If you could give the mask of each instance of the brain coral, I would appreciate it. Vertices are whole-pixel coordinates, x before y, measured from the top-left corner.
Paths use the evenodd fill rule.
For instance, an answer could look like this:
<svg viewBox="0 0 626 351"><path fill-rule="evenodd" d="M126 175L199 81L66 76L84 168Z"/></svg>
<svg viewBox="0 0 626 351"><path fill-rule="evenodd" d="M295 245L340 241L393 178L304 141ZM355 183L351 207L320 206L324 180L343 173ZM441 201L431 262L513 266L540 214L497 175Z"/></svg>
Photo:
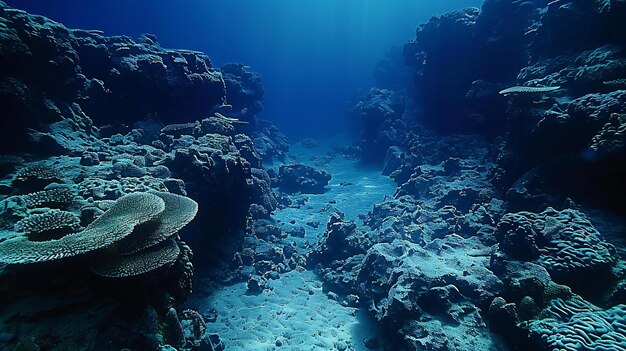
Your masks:
<svg viewBox="0 0 626 351"><path fill-rule="evenodd" d="M580 298L576 297L566 301L561 299L555 299L543 313L547 318L534 321L528 324L531 338L544 349L564 351L626 351L626 305L619 305L606 310L602 310Z"/></svg>
<svg viewBox="0 0 626 351"><path fill-rule="evenodd" d="M558 212L551 207L540 213L522 212L505 214L498 225L496 233L504 251L508 254L521 259L528 260L535 259L551 273L568 273L590 271L594 271L598 269L608 269L615 261L615 249L610 243L606 242L598 231L585 217L582 213L576 210L568 209Z"/></svg>
<svg viewBox="0 0 626 351"><path fill-rule="evenodd" d="M158 195L147 193L133 193L118 199L111 208L82 231L65 236L59 239L44 241L32 241L26 236L17 237L0 243L0 262L11 264L20 264L41 262L65 258L82 254L106 247L130 234L136 226L153 219L165 210L165 203Z"/></svg>

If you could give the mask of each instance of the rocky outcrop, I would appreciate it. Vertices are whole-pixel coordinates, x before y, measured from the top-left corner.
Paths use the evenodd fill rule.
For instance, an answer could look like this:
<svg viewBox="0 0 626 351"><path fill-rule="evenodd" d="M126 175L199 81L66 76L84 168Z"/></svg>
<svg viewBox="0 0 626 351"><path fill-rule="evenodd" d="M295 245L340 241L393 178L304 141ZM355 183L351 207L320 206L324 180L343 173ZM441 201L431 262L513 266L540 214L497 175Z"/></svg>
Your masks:
<svg viewBox="0 0 626 351"><path fill-rule="evenodd" d="M574 52L578 52L593 49L608 44L617 44L622 45L626 40L626 26L621 19L626 13L626 6L623 1L595 0L588 1L580 0L560 0L549 2L541 19L541 23L537 28L537 33L531 46L533 58L546 58ZM584 26L576 25L584 22Z"/></svg>
<svg viewBox="0 0 626 351"><path fill-rule="evenodd" d="M407 123L402 118L405 108L405 95L392 90L373 88L365 95L356 99L355 103L349 112L352 118L358 126L360 133L360 155L363 160L370 162L382 162L388 149L392 146L402 146L406 144L408 140L407 133L410 129Z"/></svg>
<svg viewBox="0 0 626 351"><path fill-rule="evenodd" d="M623 51L625 26L615 19L626 14L625 6L619 1L582 1L568 0L548 2L544 0L517 2L498 0L489 0L479 9L465 9L435 17L419 27L415 39L404 46L404 60L412 68L413 82L408 87L379 80L387 89L372 88L369 93L356 99L350 112L358 122L362 141L360 148L362 159L383 162L391 147L409 149L423 126L440 134L458 133L465 134L478 133L502 143L494 153L498 166L491 177L501 192L516 198L520 203L511 202L511 209L522 208L521 203L533 198L544 205L533 208L540 211L550 206L563 208L563 194L575 200L624 212L624 205L617 195L623 191L624 156L620 151L620 116L624 107L623 94L626 59ZM381 67L392 67L393 54L382 60ZM398 174L404 180L410 175L409 170L400 168ZM534 176L542 179L531 189L528 182ZM598 148L598 143L617 147ZM576 26L582 20L586 26Z"/></svg>
<svg viewBox="0 0 626 351"><path fill-rule="evenodd" d="M611 269L616 259L614 246L607 242L593 225L580 212L573 210L555 211L551 207L539 214L525 212L509 213L502 217L497 227L496 235L500 243L502 251L514 259L534 262L543 266L551 275L556 282L566 284L573 287L581 287L587 285L586 281L594 281L601 276L607 278L611 273Z"/></svg>
<svg viewBox="0 0 626 351"><path fill-rule="evenodd" d="M509 187L530 171L541 175L544 193L560 193L592 204L623 211L623 203L615 194L624 188L620 180L626 168L623 151L619 146L604 148L598 146L619 143L620 116L626 108L624 93L612 80L625 72L626 60L615 46L604 46L597 49L572 55L566 55L544 60L522 70L519 75L520 80L538 81L540 85L558 85L563 87L557 97L549 98L516 97L511 100L508 109L512 124L503 149L498 156L499 169L494 173L494 182L504 188ZM559 206L554 202L550 206Z"/></svg>
<svg viewBox="0 0 626 351"><path fill-rule="evenodd" d="M124 123L133 122L149 116L159 119L164 122L197 120L208 115L214 107L223 103L225 96L224 80L219 70L213 67L209 58L204 53L181 50L170 50L161 48L153 35L144 35L136 42L127 37L106 37L94 31L71 30L70 34L80 63L79 69L87 80L83 106L86 113L100 124L111 121L111 116ZM100 107L108 106L107 110Z"/></svg>
<svg viewBox="0 0 626 351"><path fill-rule="evenodd" d="M510 82L526 63L528 58L528 46L532 37L527 33L537 27L541 13L541 8L547 4L545 0L518 2L491 0L485 2L480 11L474 8L457 11L433 18L418 28L415 40L404 45L405 62L415 68L415 99L423 109L423 114L417 117L419 122L437 131L445 133L456 133L479 132L493 136L505 128L500 110L481 109L480 99L496 100L497 96L495 89L487 87ZM484 81L481 88L477 87L475 81Z"/></svg>
<svg viewBox="0 0 626 351"><path fill-rule="evenodd" d="M136 40L123 36L108 37L98 31L72 30L46 18L0 5L0 99L4 113L0 126L0 237L2 294L11 308L4 309L0 317L1 330L7 331L0 340L0 348L12 349L17 344L43 348L134 349L156 350L170 342L178 347L223 347L217 335L208 333L201 316L188 311L177 312L192 290L197 263L202 261L203 275L220 276L241 246L250 216L258 217L277 208L270 177L263 168L263 161L284 155L288 148L285 136L267 121L257 121L256 114L262 110L263 90L260 77L247 66L232 64L216 69L204 53L161 48L153 35L145 34ZM175 331L163 339L166 330Z"/></svg>
<svg viewBox="0 0 626 351"><path fill-rule="evenodd" d="M213 67L208 57L202 53L180 50L169 50L160 47L154 36L145 34L137 42L125 36L107 37L97 31L71 30L44 17L31 15L19 10L3 7L0 13L4 21L0 59L1 71L0 76L3 106L8 106L1 130L12 132L2 137L2 149L24 149L27 145L29 128L45 134L53 129L93 135L95 131L85 113L99 126L114 121L129 124L151 116L165 122L176 121L193 121L207 116L215 106L223 105L226 93L221 72ZM34 138L47 143L48 138L36 133Z"/></svg>
<svg viewBox="0 0 626 351"><path fill-rule="evenodd" d="M501 349L491 332L503 337L513 349L542 350L557 347L567 350L620 347L624 318L617 305L624 301L624 275L620 235L610 228L622 228L625 165L624 142L625 86L624 24L615 20L626 15L622 1L523 1L487 0L480 10L466 9L435 17L418 28L415 39L404 46L404 58L414 77L409 86L377 79L381 86L356 99L351 112L361 133L360 158L382 162L383 171L399 185L393 197L375 205L361 226L332 216L324 236L309 258L323 276L326 286L340 295L353 295L375 315L396 349ZM472 277L492 277L484 300L466 290L474 283L455 280L456 271L435 278L436 286L430 286L427 277L454 248L457 261L445 263L447 268L483 252L490 257L480 262L466 263L465 267L481 267L484 271L468 273ZM479 309L482 319L466 320L453 313L455 308ZM376 72L394 72L390 54L383 59ZM456 339L470 324L475 332L464 340ZM433 321L450 320L454 331ZM611 210L620 214L606 219Z"/></svg>
<svg viewBox="0 0 626 351"><path fill-rule="evenodd" d="M330 174L322 170L319 171L309 166L301 164L293 164L289 165L283 165L279 167L278 180L277 184L282 191L289 193L295 193L299 192L305 194L310 194L323 193L325 189L332 177Z"/></svg>
<svg viewBox="0 0 626 351"><path fill-rule="evenodd" d="M248 66L241 64L230 63L222 66L221 69L228 94L227 103L231 109L230 113L234 116L249 122L255 122L251 120L263 110L263 105L264 89L261 81L261 77Z"/></svg>

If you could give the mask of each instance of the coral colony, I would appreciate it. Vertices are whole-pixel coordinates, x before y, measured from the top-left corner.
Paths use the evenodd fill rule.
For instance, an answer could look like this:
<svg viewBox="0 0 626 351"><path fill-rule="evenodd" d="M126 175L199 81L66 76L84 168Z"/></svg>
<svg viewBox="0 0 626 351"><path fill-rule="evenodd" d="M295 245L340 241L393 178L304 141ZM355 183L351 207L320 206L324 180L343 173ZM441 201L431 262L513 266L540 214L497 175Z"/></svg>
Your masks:
<svg viewBox="0 0 626 351"><path fill-rule="evenodd" d="M349 131L338 136L290 141L263 111L265 90L260 75L247 65L231 63L217 66L202 52L162 48L155 35L109 36L98 30L70 29L53 20L0 4L0 349L11 351L40 350L153 351L285 350L492 351L626 351L626 53L626 2L619 0L486 0L481 6L437 15L419 26L413 40L391 49L374 70L374 84L356 94L345 113Z"/></svg>

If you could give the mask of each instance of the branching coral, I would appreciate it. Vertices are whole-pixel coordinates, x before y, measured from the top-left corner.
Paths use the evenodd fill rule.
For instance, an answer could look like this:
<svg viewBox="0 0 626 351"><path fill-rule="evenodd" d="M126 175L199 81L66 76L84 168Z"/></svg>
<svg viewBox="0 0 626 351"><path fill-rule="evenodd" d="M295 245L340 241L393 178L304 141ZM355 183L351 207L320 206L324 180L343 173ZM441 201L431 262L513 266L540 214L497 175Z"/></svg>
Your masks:
<svg viewBox="0 0 626 351"><path fill-rule="evenodd" d="M70 212L55 210L51 210L44 213L32 215L23 219L16 223L15 228L16 231L26 234L31 241L36 241L51 240L52 238L59 237L75 232L80 228L80 221L77 216Z"/></svg>
<svg viewBox="0 0 626 351"><path fill-rule="evenodd" d="M13 185L19 187L43 187L51 183L58 183L62 182L62 175L60 171L53 167L43 163L36 163L20 169L17 173L13 181Z"/></svg>
<svg viewBox="0 0 626 351"><path fill-rule="evenodd" d="M72 202L74 195L73 191L68 187L57 187L29 194L24 196L27 206L31 208L41 207L62 208L66 207Z"/></svg>
<svg viewBox="0 0 626 351"><path fill-rule="evenodd" d="M601 153L618 155L626 149L626 114L617 114L613 113L609 120L592 140L589 148L594 151L603 152Z"/></svg>

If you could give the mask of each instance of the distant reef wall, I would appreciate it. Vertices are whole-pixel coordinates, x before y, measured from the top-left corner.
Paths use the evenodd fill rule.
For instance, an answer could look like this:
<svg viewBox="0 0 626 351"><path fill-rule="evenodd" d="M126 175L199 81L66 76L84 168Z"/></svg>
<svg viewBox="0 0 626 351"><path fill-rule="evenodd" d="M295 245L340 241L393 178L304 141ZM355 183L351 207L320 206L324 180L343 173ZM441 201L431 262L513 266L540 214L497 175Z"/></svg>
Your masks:
<svg viewBox="0 0 626 351"><path fill-rule="evenodd" d="M126 36L105 36L101 31L70 29L45 17L32 15L1 4L0 15L2 22L0 29L0 102L3 107L3 117L0 123L0 150L23 151L29 147L28 129L44 132L51 123L66 119L75 119L72 114L85 114L98 126L113 124L131 124L149 117L166 124L192 122L208 116L218 108L250 118L262 110L263 90L259 76L244 65L228 64L221 69L213 66L208 56L200 52L162 48L154 35L145 34L136 40Z"/></svg>
<svg viewBox="0 0 626 351"><path fill-rule="evenodd" d="M364 161L379 163L398 186L394 195L375 205L362 224L335 213L327 224L325 234L308 258L310 265L316 267L327 289L345 298L344 303L366 306L381 325L387 350L623 350L626 343L626 277L624 254L626 171L626 12L624 0L568 0L542 1L486 0L481 10L470 8L435 17L417 28L416 38L399 51L392 48L375 69L376 85L354 99L349 114L361 137L352 151Z"/></svg>
<svg viewBox="0 0 626 351"><path fill-rule="evenodd" d="M376 86L354 99L350 113L361 134L361 154L365 160L382 162L390 147L410 148L413 131L424 128L439 134L480 134L493 141L493 155L499 166L493 175L493 182L505 193L523 177L530 178L529 171L541 178L545 186L541 191L580 199L599 206L624 211L626 207L618 195L626 190L622 180L626 175L626 150L624 146L624 126L626 75L626 5L623 1L603 0L512 1L508 0L486 0L481 9L469 8L434 17L418 27L415 39L405 44L401 56L395 48L375 68Z"/></svg>

